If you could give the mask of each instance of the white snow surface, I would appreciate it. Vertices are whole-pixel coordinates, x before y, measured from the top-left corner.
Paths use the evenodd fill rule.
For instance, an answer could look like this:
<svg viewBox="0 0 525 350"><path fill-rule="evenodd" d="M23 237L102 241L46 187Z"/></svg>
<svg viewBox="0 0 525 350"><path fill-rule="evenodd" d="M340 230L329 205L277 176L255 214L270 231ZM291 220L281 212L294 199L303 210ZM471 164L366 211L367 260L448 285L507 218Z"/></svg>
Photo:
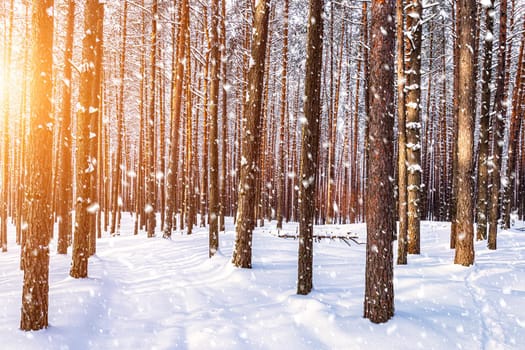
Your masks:
<svg viewBox="0 0 525 350"><path fill-rule="evenodd" d="M97 243L97 254L89 260L89 278L76 280L68 276L71 257L52 253L50 267L49 328L38 332L19 331L22 282L23 275L18 268L20 250L14 242L14 228L10 226L8 252L0 254L0 348L7 349L363 349L525 349L525 232L514 229L500 232L497 251L486 250L484 242L476 242L476 264L468 268L453 264L454 252L449 249L449 223L423 222L421 256L410 255L406 266L395 265L395 315L388 323L376 325L362 317L365 273L365 245L349 245L337 240L325 240L314 243L314 291L307 296L296 296L297 240L276 237L275 221L254 231L253 269L237 269L230 262L234 239L234 227L229 217L226 233L220 233L220 253L212 259L208 259L207 230L199 228L190 236L177 232L171 240L132 235L133 219L125 214L120 236L102 238ZM316 226L317 233L355 233L365 242L365 224ZM283 232L295 234L297 224L286 224ZM50 249L57 251L55 239Z"/></svg>

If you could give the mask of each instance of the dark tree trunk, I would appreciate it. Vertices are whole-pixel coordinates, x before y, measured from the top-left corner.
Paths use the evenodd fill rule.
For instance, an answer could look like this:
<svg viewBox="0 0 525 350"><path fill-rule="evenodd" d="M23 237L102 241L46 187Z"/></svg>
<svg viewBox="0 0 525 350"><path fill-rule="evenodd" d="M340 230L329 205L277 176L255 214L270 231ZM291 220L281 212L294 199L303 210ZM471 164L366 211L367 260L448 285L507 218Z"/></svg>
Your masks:
<svg viewBox="0 0 525 350"><path fill-rule="evenodd" d="M489 174L488 170L489 142L490 109L492 70L493 39L489 37L489 40L485 40L482 75L481 100L481 109L479 133L478 168L478 172L477 185L478 189L477 194L477 240L483 240L487 238L487 232L488 196ZM485 10L485 26L487 35L492 35L494 27L494 21L493 16L494 10L493 1L491 0L490 6Z"/></svg>
<svg viewBox="0 0 525 350"><path fill-rule="evenodd" d="M503 204L504 220L504 228L509 229L511 225L510 216L514 193L516 186L517 170L516 166L519 147L519 137L521 129L521 124L523 117L523 107L522 103L524 94L524 82L525 66L523 63L524 57L525 35L525 20L523 26L524 30L520 47L512 102L512 112L509 130L509 141L507 153L508 157L507 169L506 173L507 183L505 187Z"/></svg>
<svg viewBox="0 0 525 350"><path fill-rule="evenodd" d="M496 89L494 99L494 112L493 133L493 155L492 159L494 164L492 171L491 201L489 211L489 220L488 249L497 249L497 229L499 209L499 203L501 184L501 171L504 136L505 121L504 106L505 77L506 67L506 51L507 29L507 0L501 0L500 5L500 16L498 65L496 76Z"/></svg>
<svg viewBox="0 0 525 350"><path fill-rule="evenodd" d="M285 119L287 115L287 77L288 55L288 21L289 17L288 13L289 9L289 0L284 0L283 17L283 52L282 61L281 84L281 100L280 105L281 109L280 114L279 141L279 165L277 191L277 229L282 229L283 216L285 197L284 193L286 176L284 146L285 148Z"/></svg>
<svg viewBox="0 0 525 350"><path fill-rule="evenodd" d="M321 106L321 81L323 46L323 0L310 0L310 12L308 16L307 46L306 51L305 100L304 106L305 120L302 129L302 139L299 181L299 240L298 263L298 278L297 293L305 295L313 289L313 230L315 210L316 186L316 179L318 160Z"/></svg>
<svg viewBox="0 0 525 350"><path fill-rule="evenodd" d="M392 224L394 213L391 203L393 199L393 188L390 179L393 173L394 103L394 54L395 30L393 21L395 5L394 1L372 0L371 36L371 51L369 83L370 93L369 98L368 149L366 216L367 228L366 273L364 307L364 317L375 323L387 322L394 315L393 262L393 251L392 242L394 234Z"/></svg>
<svg viewBox="0 0 525 350"><path fill-rule="evenodd" d="M209 257L213 256L219 248L219 181L218 176L219 172L218 153L218 104L219 98L220 66L220 40L218 31L220 17L218 0L213 0L211 12L212 19L211 24L211 49L210 53L211 75L209 109L210 118L209 133L209 184L209 196L208 201L209 214L208 218L209 228Z"/></svg>

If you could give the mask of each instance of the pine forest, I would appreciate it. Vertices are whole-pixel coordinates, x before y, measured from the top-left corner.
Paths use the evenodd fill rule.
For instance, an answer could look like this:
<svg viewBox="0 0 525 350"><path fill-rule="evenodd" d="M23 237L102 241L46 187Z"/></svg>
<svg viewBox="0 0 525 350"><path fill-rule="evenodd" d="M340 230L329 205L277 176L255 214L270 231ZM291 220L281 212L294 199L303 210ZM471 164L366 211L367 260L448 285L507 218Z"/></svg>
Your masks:
<svg viewBox="0 0 525 350"><path fill-rule="evenodd" d="M0 11L0 338L5 349L376 349L380 348L483 349L525 349L525 0L38 0L1 0Z"/></svg>

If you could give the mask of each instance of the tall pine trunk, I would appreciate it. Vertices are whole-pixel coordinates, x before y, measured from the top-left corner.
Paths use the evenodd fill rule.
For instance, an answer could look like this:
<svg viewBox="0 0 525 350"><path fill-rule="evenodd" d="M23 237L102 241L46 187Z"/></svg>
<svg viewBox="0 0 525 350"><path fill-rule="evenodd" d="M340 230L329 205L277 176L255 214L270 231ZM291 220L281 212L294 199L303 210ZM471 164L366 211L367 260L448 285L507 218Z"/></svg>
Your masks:
<svg viewBox="0 0 525 350"><path fill-rule="evenodd" d="M58 181L60 186L58 213L59 217L57 250L59 254L67 254L67 250L72 234L72 178L73 174L72 169L72 143L71 120L71 90L72 70L71 59L72 61L75 9L75 0L68 0L68 17L64 58L64 80L61 116L61 137L59 177Z"/></svg>
<svg viewBox="0 0 525 350"><path fill-rule="evenodd" d="M393 21L395 5L394 1L372 0L371 34L371 51L369 85L370 90L369 99L368 148L367 187L366 212L367 236L364 311L364 317L375 323L387 322L394 315L393 260L393 251L392 242L394 234L392 223L394 214L392 205L393 197L393 188L390 179L393 173L394 107L394 54L395 30Z"/></svg>
<svg viewBox="0 0 525 350"><path fill-rule="evenodd" d="M211 26L211 49L210 53L211 71L210 96L209 105L210 122L209 129L209 171L209 198L208 207L209 213L208 217L209 227L209 257L213 256L217 251L219 247L219 238L218 234L219 230L219 182L218 176L219 172L218 153L218 111L220 72L220 40L218 31L219 23L219 0L213 0L211 12L212 17Z"/></svg>
<svg viewBox="0 0 525 350"><path fill-rule="evenodd" d="M405 97L404 50L404 0L396 0L396 29L397 51L397 107L398 129L398 206L399 220L398 243L398 264L407 264L408 243L407 228L408 217L407 210L407 180L406 157L406 132Z"/></svg>
<svg viewBox="0 0 525 350"><path fill-rule="evenodd" d="M27 237L22 251L24 276L23 284L20 328L25 331L36 330L47 328L48 324L49 262L49 242L53 228L51 195L50 190L52 186L52 157L53 131L51 127L41 127L53 124L52 111L53 24L54 16L48 10L54 6L53 0L42 0L33 3L32 12L32 65L30 97L31 111L28 162L29 185L28 192L28 221Z"/></svg>
<svg viewBox="0 0 525 350"><path fill-rule="evenodd" d="M307 34L305 92L305 100L304 104L305 120L302 127L302 139L299 180L299 240L298 263L298 277L297 294L307 295L313 288L313 230L315 210L316 186L316 177L318 165L319 135L319 130L321 110L321 85L323 42L323 0L310 0L310 11L307 19L308 27Z"/></svg>
<svg viewBox="0 0 525 350"><path fill-rule="evenodd" d="M421 108L421 47L422 23L422 6L420 0L409 0L406 7L406 24L407 36L405 44L406 58L406 87L406 134L407 180L408 220L407 224L408 234L408 253L413 254L420 254L420 248L421 182L421 134L420 136L421 122L420 114Z"/></svg>
<svg viewBox="0 0 525 350"><path fill-rule="evenodd" d="M232 261L236 267L252 268L252 234L255 226L254 211L256 186L260 173L258 168L260 143L261 137L260 122L262 109L265 65L265 58L268 29L270 0L259 0L254 10L254 21L253 26L250 65L248 75L248 95L245 100L241 155L240 164L240 175L238 187L238 200L236 228L236 238Z"/></svg>
<svg viewBox="0 0 525 350"><path fill-rule="evenodd" d="M89 242L92 228L92 214L91 181L91 176L96 166L93 162L93 157L91 153L91 141L90 137L92 116L96 111L94 104L95 99L93 95L95 83L96 42L97 24L99 13L99 5L98 0L86 0L84 11L84 37L82 43L82 67L80 75L79 100L79 106L77 114L77 144L76 171L77 175L76 184L75 229L74 234L72 264L70 271L70 275L75 278L85 278L88 274Z"/></svg>
<svg viewBox="0 0 525 350"><path fill-rule="evenodd" d="M496 73L496 89L494 99L494 120L492 124L493 128L493 158L491 197L491 201L489 211L488 249L497 249L497 231L499 211L499 204L501 184L502 155L503 149L505 121L504 106L505 79L506 65L506 51L507 29L507 0L501 0L500 5L500 17L498 59L498 65Z"/></svg>
<svg viewBox="0 0 525 350"><path fill-rule="evenodd" d="M456 227L455 256L454 263L468 266L474 264L474 243L473 211L474 201L472 196L473 188L473 164L474 122L475 116L474 101L475 93L473 48L475 43L475 25L476 3L469 0L459 0L457 10L457 16L459 23L457 30L459 48L458 65L458 101L457 120L459 132L457 142L457 183L455 196L456 200Z"/></svg>
<svg viewBox="0 0 525 350"><path fill-rule="evenodd" d="M489 174L488 170L489 142L490 110L492 69L493 42L492 38L494 26L494 21L493 17L494 11L493 0L490 0L490 6L486 8L485 15L485 28L486 32L485 40L482 75L481 100L481 108L479 132L478 169L478 175L477 182L478 186L477 197L477 222L476 233L477 240L483 240L487 238L487 232L488 196Z"/></svg>

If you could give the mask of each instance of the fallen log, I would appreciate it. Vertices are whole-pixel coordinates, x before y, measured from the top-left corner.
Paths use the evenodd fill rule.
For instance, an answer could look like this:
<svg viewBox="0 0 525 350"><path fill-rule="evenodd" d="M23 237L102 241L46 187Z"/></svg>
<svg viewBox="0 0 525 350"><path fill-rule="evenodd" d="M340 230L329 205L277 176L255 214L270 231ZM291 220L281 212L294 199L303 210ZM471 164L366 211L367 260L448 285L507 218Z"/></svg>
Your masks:
<svg viewBox="0 0 525 350"><path fill-rule="evenodd" d="M349 232L343 235L339 234L313 234L313 238L315 242L319 242L324 239L335 240L340 240L349 246L351 246L350 241L351 241L358 245L362 245L366 243L358 241L359 236L352 234ZM293 234L287 233L283 234L279 233L278 232L277 237L287 239L294 239L294 240L299 238L299 234Z"/></svg>

